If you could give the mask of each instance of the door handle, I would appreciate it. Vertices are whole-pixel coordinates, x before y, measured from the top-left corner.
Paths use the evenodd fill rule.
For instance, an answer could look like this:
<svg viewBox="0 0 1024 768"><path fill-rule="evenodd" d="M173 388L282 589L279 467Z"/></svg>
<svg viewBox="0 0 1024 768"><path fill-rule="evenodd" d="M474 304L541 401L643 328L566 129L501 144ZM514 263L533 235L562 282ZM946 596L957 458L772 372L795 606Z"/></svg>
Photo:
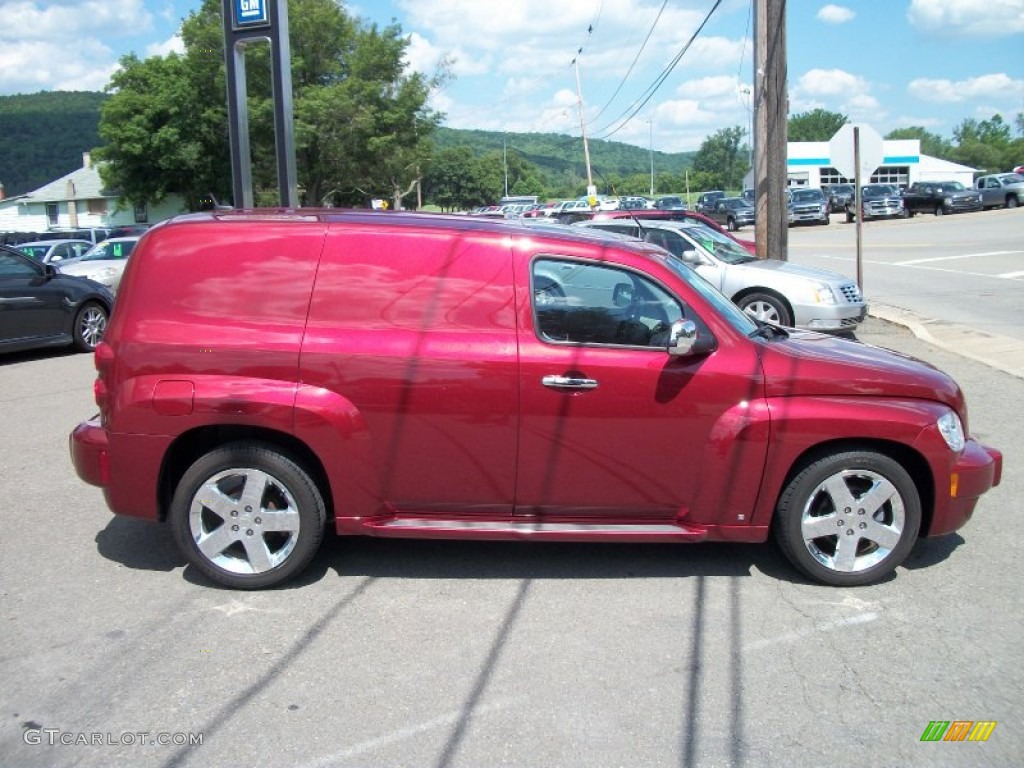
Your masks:
<svg viewBox="0 0 1024 768"><path fill-rule="evenodd" d="M586 378L556 375L547 375L542 378L542 384L547 387L559 389L564 388L590 390L597 388L598 384L596 380Z"/></svg>

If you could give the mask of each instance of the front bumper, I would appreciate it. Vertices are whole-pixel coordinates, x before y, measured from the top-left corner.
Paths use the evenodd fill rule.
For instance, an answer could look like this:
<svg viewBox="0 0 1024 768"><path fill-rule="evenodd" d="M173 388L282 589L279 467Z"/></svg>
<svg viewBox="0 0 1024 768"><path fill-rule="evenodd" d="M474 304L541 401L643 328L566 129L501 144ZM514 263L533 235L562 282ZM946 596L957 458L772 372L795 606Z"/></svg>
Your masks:
<svg viewBox="0 0 1024 768"><path fill-rule="evenodd" d="M1001 452L996 449L980 444L972 438L968 440L965 449L956 460L947 476L936 480L936 499L931 523L924 535L931 537L949 534L959 529L970 520L978 500L985 492L999 485L1001 479L1003 458Z"/></svg>
<svg viewBox="0 0 1024 768"><path fill-rule="evenodd" d="M839 332L856 329L867 316L867 304L863 302L826 306L814 304L793 304L794 324L799 328L822 332Z"/></svg>

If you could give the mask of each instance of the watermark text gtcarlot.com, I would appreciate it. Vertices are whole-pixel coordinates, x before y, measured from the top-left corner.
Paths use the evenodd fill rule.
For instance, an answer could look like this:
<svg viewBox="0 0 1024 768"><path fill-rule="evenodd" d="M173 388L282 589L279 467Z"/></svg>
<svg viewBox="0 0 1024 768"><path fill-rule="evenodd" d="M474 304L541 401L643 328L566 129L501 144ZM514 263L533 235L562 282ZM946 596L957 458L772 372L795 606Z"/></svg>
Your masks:
<svg viewBox="0 0 1024 768"><path fill-rule="evenodd" d="M203 733L173 732L129 731L120 733L102 732L77 732L48 728L32 728L24 731L23 740L27 745L68 746L199 746L203 745Z"/></svg>

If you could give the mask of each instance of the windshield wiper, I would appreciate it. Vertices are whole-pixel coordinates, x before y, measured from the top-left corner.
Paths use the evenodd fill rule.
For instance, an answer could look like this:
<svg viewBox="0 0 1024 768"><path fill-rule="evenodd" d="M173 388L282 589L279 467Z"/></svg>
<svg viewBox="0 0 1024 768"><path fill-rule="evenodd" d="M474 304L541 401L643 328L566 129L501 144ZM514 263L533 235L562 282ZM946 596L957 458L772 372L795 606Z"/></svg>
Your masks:
<svg viewBox="0 0 1024 768"><path fill-rule="evenodd" d="M757 336L765 339L780 338L789 338L789 333L783 328L755 318L752 318L758 327L748 335L752 338Z"/></svg>

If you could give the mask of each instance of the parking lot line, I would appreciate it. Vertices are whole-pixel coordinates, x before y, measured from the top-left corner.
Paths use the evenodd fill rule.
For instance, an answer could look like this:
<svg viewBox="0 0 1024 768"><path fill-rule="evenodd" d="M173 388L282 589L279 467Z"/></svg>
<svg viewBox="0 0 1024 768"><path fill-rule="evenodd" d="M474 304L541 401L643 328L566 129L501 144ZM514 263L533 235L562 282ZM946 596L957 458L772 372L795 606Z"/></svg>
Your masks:
<svg viewBox="0 0 1024 768"><path fill-rule="evenodd" d="M901 266L905 266L931 262L959 259L979 257L992 256L1011 255L1017 253L1022 253L1022 251L998 251L996 252L988 252L969 254L962 254L938 257L909 260L898 262L894 262L894 265Z"/></svg>

